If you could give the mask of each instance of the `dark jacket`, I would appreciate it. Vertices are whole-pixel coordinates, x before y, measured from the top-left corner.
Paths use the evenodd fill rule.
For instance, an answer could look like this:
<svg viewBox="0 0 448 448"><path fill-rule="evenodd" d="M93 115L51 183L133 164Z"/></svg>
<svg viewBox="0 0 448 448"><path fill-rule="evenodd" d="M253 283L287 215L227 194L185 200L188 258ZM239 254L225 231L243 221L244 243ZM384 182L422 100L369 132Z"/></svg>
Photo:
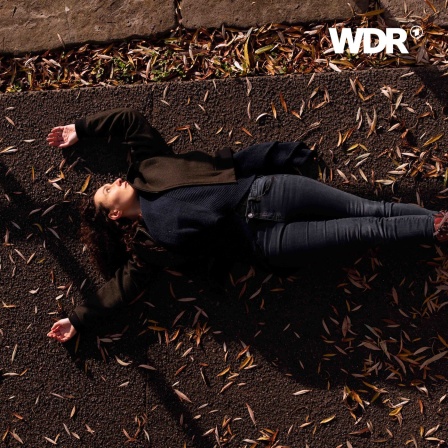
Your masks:
<svg viewBox="0 0 448 448"><path fill-rule="evenodd" d="M102 137L117 139L129 149L130 165L126 179L135 188L145 194L156 193L182 186L236 183L238 178L256 175L279 173L295 173L294 169L303 165L310 160L312 152L301 143L286 143L272 142L255 145L234 154L229 148L225 148L212 155L199 151L194 151L184 154L175 154L166 144L158 132L151 127L143 115L127 108L104 112L76 121L76 129L79 139ZM132 301L146 288L153 277L152 273L163 267L176 267L194 258L182 252L176 253L175 247L168 251L157 242L142 226L137 231L134 240L134 252L137 256L123 263L112 278L74 310L69 318L74 327L79 331L84 327L91 327L113 310ZM170 198L164 198L163 203L167 210L171 210L170 218L175 222L184 222L176 217L176 213L182 213L183 218L187 216L192 229L204 230L219 235L212 249L244 247L231 236L237 234L241 237L245 231L233 233L233 225L242 224L242 220L234 213L224 219L219 216L207 216L207 223L202 222L194 207L185 202L180 208L174 199L170 204ZM254 245L250 242L243 250L253 251ZM183 229L178 228L179 239L183 233Z"/></svg>

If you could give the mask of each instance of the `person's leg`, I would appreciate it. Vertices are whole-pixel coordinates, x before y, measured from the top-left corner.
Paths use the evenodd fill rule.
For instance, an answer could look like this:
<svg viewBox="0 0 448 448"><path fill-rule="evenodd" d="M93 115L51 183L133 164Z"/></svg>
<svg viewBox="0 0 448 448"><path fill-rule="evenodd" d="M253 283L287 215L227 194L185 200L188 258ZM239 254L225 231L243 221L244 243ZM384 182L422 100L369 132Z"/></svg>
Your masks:
<svg viewBox="0 0 448 448"><path fill-rule="evenodd" d="M249 201L253 214L257 214L263 219L290 222L302 219L324 219L368 216L381 217L387 217L411 215L433 216L436 212L411 204L407 204L368 200L342 191L312 179L297 175L276 174L263 177L255 181L259 184L254 184Z"/></svg>
<svg viewBox="0 0 448 448"><path fill-rule="evenodd" d="M323 221L301 221L288 223L261 220L252 223L258 244L267 260L272 266L285 267L299 267L311 255L315 255L327 250L352 247L361 244L374 245L405 241L426 242L434 242L434 217L430 215L409 215L403 216L383 218L369 217L345 218Z"/></svg>

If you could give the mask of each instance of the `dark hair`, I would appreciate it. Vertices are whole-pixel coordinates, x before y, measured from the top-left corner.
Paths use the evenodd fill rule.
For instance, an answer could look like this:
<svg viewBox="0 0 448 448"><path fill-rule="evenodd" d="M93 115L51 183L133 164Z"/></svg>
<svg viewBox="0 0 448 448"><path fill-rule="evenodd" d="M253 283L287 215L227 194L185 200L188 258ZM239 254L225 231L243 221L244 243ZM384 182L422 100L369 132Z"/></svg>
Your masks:
<svg viewBox="0 0 448 448"><path fill-rule="evenodd" d="M108 217L109 210L101 205L97 208L94 203L92 196L85 199L81 206L81 240L87 247L90 253L90 258L98 268L105 279L110 279L114 274L117 268L123 265L123 261L132 256L132 247L131 249L132 236L135 232L135 228L138 224L138 220L134 221L124 218L120 218L120 220L113 220Z"/></svg>

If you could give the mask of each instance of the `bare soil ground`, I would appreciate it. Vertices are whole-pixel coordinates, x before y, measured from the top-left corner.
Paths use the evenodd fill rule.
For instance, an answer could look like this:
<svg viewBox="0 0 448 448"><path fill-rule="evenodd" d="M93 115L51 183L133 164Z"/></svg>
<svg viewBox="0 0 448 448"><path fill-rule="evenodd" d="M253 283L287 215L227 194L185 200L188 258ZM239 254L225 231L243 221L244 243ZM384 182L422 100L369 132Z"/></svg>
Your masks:
<svg viewBox="0 0 448 448"><path fill-rule="evenodd" d="M205 265L164 272L137 304L100 331L100 336L85 334L63 347L45 336L53 321L81 301L86 291L102 283L78 239L80 190L90 193L103 181L125 174L125 161L106 154L107 144L92 143L59 152L46 146L45 137L50 128L101 109L126 106L142 110L167 140L174 140L175 151L213 150L226 145L238 150L260 141L304 139L318 154L315 177L334 186L370 198L417 202L435 210L446 207L447 80L438 69L415 68L364 72L355 74L294 76L170 84L6 95L0 98L0 208L1 212L0 283L0 435L4 446L135 447L289 446L294 447L443 446L446 439L447 320L446 295L448 271L444 247L401 245L327 255L290 276L281 278L252 266L237 263L227 276L224 291L206 280Z"/></svg>

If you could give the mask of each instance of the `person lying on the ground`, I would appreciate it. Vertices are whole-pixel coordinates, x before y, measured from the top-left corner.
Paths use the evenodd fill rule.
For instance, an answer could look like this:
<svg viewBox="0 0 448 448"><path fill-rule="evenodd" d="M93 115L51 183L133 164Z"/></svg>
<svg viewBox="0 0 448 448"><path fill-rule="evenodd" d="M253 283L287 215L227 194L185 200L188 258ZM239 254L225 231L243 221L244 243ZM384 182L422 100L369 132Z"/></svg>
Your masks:
<svg viewBox="0 0 448 448"><path fill-rule="evenodd" d="M129 150L130 164L126 180L120 178L101 186L87 202L83 217L83 239L101 271L108 281L65 319L58 320L47 335L63 343L85 328L92 328L111 315L112 311L132 302L145 290L157 271L165 267L173 267L207 257L240 259L261 264L269 269L297 268L306 264L309 256L329 249L353 247L361 243L375 245L406 241L417 243L448 242L448 213L429 210L416 205L368 200L336 189L298 173L300 168L305 168L312 162L313 153L301 142L272 142L255 145L235 153L226 147L212 155L196 150L185 154L175 154L141 113L129 109L116 109L77 120L75 124L53 128L46 139L55 148L66 148L83 139L94 137L109 137L120 140Z"/></svg>

